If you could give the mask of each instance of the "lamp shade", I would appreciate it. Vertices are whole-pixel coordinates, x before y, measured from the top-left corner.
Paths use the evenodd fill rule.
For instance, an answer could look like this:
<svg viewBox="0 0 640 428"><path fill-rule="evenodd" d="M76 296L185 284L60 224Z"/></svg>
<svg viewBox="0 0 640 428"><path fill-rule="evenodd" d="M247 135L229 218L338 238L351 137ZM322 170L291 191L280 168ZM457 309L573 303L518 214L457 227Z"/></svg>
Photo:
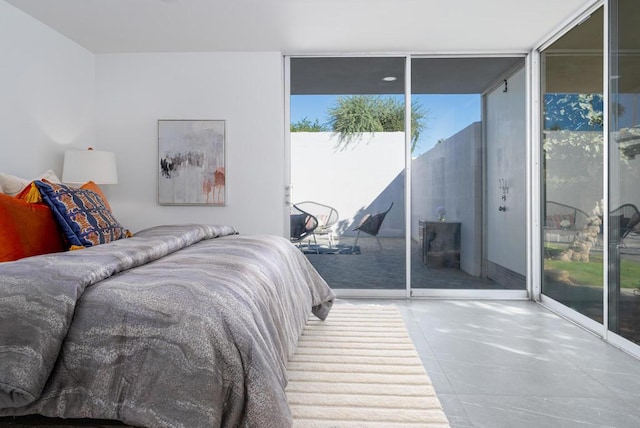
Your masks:
<svg viewBox="0 0 640 428"><path fill-rule="evenodd" d="M70 150L65 152L64 158L62 182L67 183L84 183L92 181L98 184L116 184L118 181L115 154L112 152L89 150Z"/></svg>

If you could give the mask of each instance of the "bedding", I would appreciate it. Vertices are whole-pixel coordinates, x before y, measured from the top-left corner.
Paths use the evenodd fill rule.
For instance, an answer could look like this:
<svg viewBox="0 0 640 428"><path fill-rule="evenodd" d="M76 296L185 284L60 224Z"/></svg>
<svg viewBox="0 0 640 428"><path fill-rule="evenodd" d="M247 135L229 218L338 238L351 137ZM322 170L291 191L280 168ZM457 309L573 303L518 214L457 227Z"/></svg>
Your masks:
<svg viewBox="0 0 640 428"><path fill-rule="evenodd" d="M283 237L240 235L228 226L178 225L149 228L129 238L70 252L42 255L0 264L0 416L36 414L52 417L110 419L138 426L168 427L241 426L284 427L292 425L285 394L287 358L293 353L310 311L323 320L328 314L335 295L302 254Z"/></svg>

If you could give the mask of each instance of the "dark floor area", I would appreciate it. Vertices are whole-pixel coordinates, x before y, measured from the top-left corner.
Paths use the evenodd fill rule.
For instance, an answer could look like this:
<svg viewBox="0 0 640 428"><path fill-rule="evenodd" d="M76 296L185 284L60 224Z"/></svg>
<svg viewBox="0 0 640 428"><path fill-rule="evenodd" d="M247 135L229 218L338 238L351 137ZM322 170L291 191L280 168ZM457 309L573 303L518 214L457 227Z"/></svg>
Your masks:
<svg viewBox="0 0 640 428"><path fill-rule="evenodd" d="M382 248L378 244L375 238L362 236L358 240L358 252L333 253L321 252L321 254L305 251L309 260L332 288L341 289L347 289L402 290L406 288L405 277L405 240L401 238L379 238ZM413 288L452 289L506 289L488 278L474 277L460 269L452 268L429 268L423 264L418 243L414 241L411 247L411 280ZM354 238L345 237L340 240L340 245L349 247L353 242ZM329 244L318 242L324 249Z"/></svg>

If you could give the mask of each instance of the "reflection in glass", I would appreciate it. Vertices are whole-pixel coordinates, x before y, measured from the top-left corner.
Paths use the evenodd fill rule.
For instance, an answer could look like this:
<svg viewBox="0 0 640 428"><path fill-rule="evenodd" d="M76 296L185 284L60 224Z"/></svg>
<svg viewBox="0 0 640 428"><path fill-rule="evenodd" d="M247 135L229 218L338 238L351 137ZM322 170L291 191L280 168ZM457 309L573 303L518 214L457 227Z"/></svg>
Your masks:
<svg viewBox="0 0 640 428"><path fill-rule="evenodd" d="M543 232L543 293L596 321L602 322L603 304L602 200L603 124L602 70L603 16L601 7L590 18L561 37L541 54L542 64L543 142L543 194L542 203L544 227Z"/></svg>
<svg viewBox="0 0 640 428"><path fill-rule="evenodd" d="M640 345L640 214L637 209L640 204L640 102L640 32L637 25L640 14L640 3L636 0L619 0L611 2L610 89L610 109L609 122L610 126L609 167L610 186L609 245L610 264L609 279L609 329L627 339Z"/></svg>

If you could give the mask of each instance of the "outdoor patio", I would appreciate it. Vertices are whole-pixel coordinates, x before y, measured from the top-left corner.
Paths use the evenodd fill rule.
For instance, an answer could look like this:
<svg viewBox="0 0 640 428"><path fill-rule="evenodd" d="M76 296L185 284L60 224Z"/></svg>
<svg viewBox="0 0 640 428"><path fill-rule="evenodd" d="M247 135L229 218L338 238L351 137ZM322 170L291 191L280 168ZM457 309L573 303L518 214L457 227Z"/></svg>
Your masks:
<svg viewBox="0 0 640 428"><path fill-rule="evenodd" d="M379 237L382 247L380 248L375 238L361 235L358 241L359 254L317 254L304 250L310 261L332 288L341 289L405 289L405 240L401 238L393 238ZM506 288L486 278L474 277L459 269L441 268L427 268L422 262L419 245L416 241L412 241L411 250L411 269L412 287L417 288L467 289L502 289ZM342 237L336 240L336 244L347 249L355 242L355 237ZM323 248L328 248L328 241L318 239L318 244Z"/></svg>

